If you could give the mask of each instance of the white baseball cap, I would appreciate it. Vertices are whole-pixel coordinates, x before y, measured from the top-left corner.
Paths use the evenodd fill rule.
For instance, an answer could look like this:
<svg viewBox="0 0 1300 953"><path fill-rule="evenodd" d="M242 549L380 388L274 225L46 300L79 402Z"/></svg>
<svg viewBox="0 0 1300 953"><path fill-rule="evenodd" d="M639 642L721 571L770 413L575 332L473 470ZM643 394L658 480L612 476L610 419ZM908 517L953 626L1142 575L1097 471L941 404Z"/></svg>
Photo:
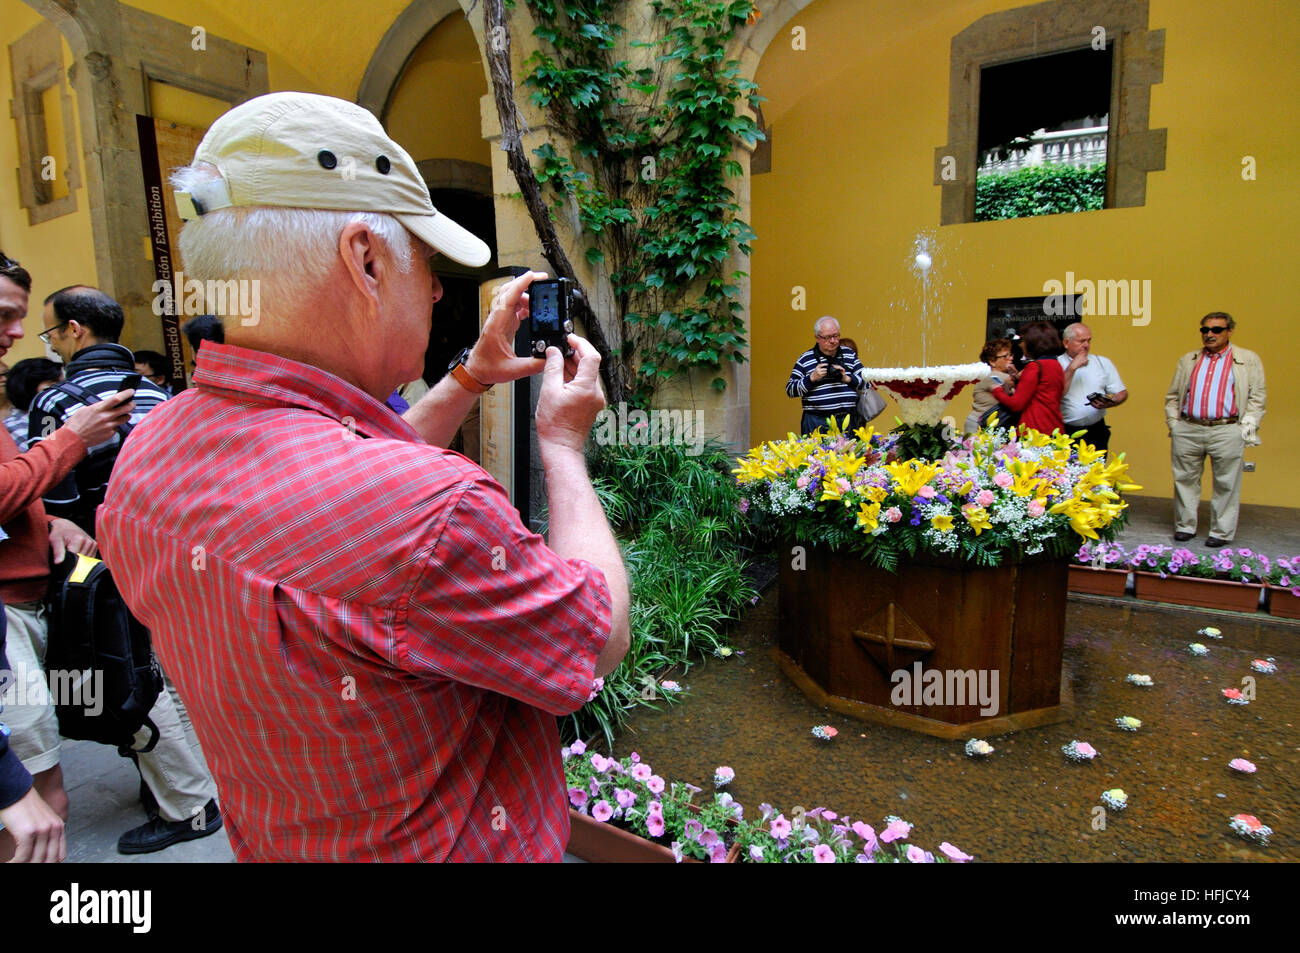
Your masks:
<svg viewBox="0 0 1300 953"><path fill-rule="evenodd" d="M485 265L492 256L487 244L434 208L427 188L409 154L387 135L376 118L365 108L338 98L298 92L277 92L254 98L221 115L208 130L195 153L194 161L210 163L219 170L221 178L175 194L180 217L187 221L217 209L235 206L263 206L389 213L429 246L460 263L474 267Z"/></svg>

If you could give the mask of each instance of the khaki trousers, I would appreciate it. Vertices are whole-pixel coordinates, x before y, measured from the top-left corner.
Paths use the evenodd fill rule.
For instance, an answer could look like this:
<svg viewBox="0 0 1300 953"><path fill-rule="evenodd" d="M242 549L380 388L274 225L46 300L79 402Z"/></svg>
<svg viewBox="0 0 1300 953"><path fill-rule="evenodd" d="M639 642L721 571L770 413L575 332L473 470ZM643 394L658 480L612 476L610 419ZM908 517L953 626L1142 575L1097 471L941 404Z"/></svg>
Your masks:
<svg viewBox="0 0 1300 953"><path fill-rule="evenodd" d="M1203 426L1179 419L1173 423L1171 437L1171 456L1174 481L1175 532L1195 533L1205 457L1210 457L1213 481L1210 536L1225 540L1233 540L1237 526L1245 447L1240 425Z"/></svg>

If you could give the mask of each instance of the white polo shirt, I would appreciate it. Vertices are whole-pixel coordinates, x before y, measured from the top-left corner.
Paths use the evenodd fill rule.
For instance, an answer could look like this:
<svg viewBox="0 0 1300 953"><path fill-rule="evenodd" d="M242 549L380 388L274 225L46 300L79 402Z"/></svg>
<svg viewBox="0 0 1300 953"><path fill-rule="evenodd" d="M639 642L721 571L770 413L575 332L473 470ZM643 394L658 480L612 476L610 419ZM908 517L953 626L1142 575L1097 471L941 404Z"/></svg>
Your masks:
<svg viewBox="0 0 1300 953"><path fill-rule="evenodd" d="M1105 411L1094 408L1087 401L1088 395L1095 393L1113 394L1126 389L1113 363L1100 355L1091 353L1087 363L1076 370L1068 391L1063 395L1061 403L1061 414L1065 423L1074 429L1073 425L1088 426L1104 418ZM1063 370L1067 367L1071 359L1068 354L1062 354L1057 358Z"/></svg>

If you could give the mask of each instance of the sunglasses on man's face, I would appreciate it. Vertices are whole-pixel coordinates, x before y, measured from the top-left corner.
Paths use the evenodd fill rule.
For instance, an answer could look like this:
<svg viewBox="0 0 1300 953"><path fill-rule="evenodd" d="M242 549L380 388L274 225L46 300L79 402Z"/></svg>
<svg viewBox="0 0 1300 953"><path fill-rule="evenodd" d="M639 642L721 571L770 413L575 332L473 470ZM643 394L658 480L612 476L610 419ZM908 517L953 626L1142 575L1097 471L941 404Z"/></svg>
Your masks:
<svg viewBox="0 0 1300 953"><path fill-rule="evenodd" d="M1227 326L1219 326L1215 327L1201 327L1199 332L1203 335L1210 334L1219 334L1228 330Z"/></svg>

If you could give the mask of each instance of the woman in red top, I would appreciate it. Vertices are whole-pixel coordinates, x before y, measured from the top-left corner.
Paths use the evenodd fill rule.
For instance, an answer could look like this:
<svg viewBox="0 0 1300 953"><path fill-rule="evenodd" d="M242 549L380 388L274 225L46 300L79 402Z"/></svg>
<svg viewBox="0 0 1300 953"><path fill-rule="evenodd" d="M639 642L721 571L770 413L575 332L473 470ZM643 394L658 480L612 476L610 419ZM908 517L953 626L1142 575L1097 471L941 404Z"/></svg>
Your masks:
<svg viewBox="0 0 1300 953"><path fill-rule="evenodd" d="M1020 425L1048 434L1058 430L1064 432L1065 425L1059 409L1064 387L1063 370L1054 357L1063 349L1061 338L1055 327L1046 322L1034 322L1023 327L1020 333L1025 353L1032 360L1022 371L1014 393L1008 393L1001 387L994 388L992 392L994 397L1009 409L1020 413Z"/></svg>

